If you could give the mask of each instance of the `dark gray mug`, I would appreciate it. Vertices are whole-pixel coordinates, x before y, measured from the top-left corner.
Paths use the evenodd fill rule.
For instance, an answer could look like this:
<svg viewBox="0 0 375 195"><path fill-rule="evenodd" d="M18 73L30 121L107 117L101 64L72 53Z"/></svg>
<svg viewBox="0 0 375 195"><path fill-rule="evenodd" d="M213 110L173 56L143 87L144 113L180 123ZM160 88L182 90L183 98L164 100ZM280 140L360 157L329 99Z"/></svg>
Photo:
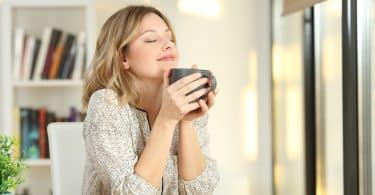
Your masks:
<svg viewBox="0 0 375 195"><path fill-rule="evenodd" d="M171 84L181 79L182 78L187 76L198 72L201 73L202 77L205 77L209 79L209 82L195 89L186 95L188 95L203 88L210 88L209 92L212 91L214 91L216 89L217 83L215 76L208 70L201 69L187 68L172 68L169 77L169 84ZM196 100L194 101L198 101L199 99L203 99L207 98L208 93L204 95Z"/></svg>

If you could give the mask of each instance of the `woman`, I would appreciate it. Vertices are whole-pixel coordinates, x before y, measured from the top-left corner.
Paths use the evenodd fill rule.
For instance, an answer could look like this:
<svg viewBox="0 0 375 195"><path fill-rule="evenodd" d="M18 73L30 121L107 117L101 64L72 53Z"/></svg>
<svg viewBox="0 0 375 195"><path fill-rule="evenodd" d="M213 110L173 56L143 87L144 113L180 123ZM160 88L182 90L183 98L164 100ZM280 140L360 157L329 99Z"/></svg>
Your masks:
<svg viewBox="0 0 375 195"><path fill-rule="evenodd" d="M175 45L175 35L167 18L159 11L153 7L141 6L130 6L120 10L111 16L103 26L97 41L96 49L92 64L92 68L86 78L84 86L83 103L87 110L83 134L86 146L86 162L83 186L83 194L140 194L212 194L219 180L216 161L208 156L207 111L214 103L215 94L210 92L206 101L201 100L197 102L192 101L207 93L209 89L203 89L187 95L191 90L209 82L198 73L183 78L170 85L168 78L169 70L178 65L178 51Z"/></svg>

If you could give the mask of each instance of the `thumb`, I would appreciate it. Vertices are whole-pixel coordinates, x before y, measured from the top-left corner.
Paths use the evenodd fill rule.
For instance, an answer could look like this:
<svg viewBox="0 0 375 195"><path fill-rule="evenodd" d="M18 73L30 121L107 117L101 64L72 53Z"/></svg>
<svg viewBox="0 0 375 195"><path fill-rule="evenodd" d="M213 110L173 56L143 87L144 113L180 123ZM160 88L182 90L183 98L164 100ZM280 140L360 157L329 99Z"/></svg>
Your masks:
<svg viewBox="0 0 375 195"><path fill-rule="evenodd" d="M164 73L163 78L163 83L166 88L169 84L169 76L171 69L167 69Z"/></svg>

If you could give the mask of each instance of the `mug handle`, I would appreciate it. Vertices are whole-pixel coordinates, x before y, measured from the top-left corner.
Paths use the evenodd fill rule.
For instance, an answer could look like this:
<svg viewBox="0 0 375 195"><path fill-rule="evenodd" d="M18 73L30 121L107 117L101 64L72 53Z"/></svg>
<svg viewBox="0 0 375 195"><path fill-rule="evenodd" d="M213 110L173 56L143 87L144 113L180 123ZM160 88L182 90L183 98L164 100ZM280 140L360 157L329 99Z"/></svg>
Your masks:
<svg viewBox="0 0 375 195"><path fill-rule="evenodd" d="M210 91L214 92L216 88L217 84L217 82L216 77L211 74L210 75L210 82L211 80L210 85Z"/></svg>

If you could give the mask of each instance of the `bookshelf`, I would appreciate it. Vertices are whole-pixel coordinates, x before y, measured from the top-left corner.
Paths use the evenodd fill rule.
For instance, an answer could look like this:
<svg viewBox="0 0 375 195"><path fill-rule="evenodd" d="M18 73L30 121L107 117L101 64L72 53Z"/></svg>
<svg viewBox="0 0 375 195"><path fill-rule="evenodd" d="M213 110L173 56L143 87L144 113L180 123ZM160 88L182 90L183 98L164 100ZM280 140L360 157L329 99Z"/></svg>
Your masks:
<svg viewBox="0 0 375 195"><path fill-rule="evenodd" d="M13 87L21 88L32 87L82 87L83 82L82 81L82 80L75 81L67 80L53 80L49 81L21 81L13 82Z"/></svg>
<svg viewBox="0 0 375 195"><path fill-rule="evenodd" d="M85 50L86 62L84 65L87 69L90 60L94 52L96 28L95 0L3 0L0 7L0 29L2 29L0 35L0 88L1 92L0 103L1 114L0 115L0 132L9 135L13 135L15 126L15 119L13 118L13 107L24 107L37 108L44 107L54 112L59 116L68 116L71 105L81 110L82 83L82 79L31 79L19 80L14 78L14 46L15 32L18 27L22 27L27 34L40 38L43 42L43 33L47 27L60 29L64 32L76 35L84 31ZM51 163L49 159L28 159L24 161L29 168L25 173L25 182L17 189L15 194L19 194L25 188L27 187L30 195L47 195L51 194L51 182L50 165Z"/></svg>

